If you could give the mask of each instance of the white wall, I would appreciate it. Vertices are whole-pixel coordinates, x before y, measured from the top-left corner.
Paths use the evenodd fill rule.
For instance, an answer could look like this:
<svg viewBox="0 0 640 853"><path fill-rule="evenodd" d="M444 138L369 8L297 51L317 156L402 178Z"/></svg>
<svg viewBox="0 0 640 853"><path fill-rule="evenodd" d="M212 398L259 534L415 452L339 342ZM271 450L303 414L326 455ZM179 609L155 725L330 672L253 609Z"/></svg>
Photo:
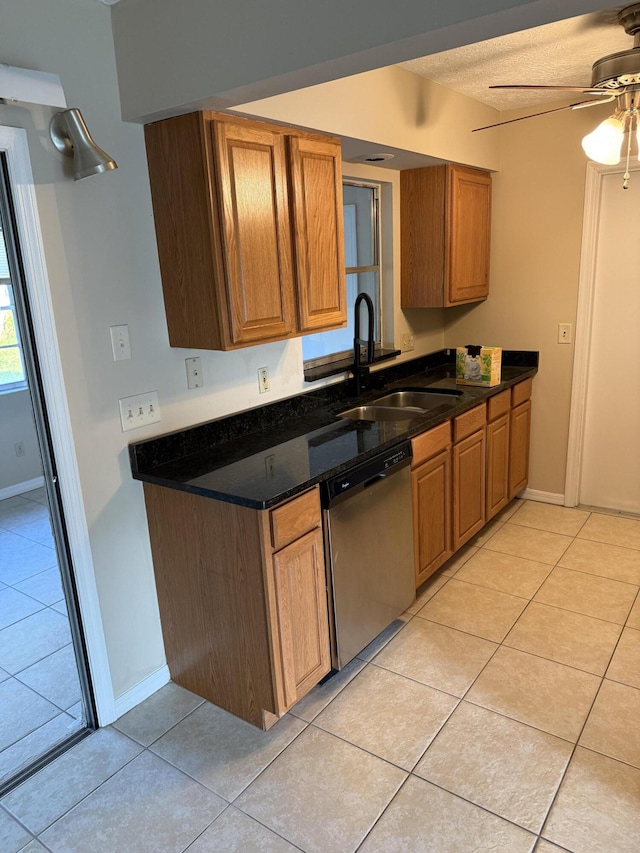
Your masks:
<svg viewBox="0 0 640 853"><path fill-rule="evenodd" d="M392 6L384 0L324 0L317 4L295 0L237 0L225 3L206 0L121 0L112 10L124 118L147 121L195 108L198 103L220 108L365 71L601 8L599 0L476 0L398 0Z"/></svg>
<svg viewBox="0 0 640 853"><path fill-rule="evenodd" d="M12 486L30 481L42 475L40 453L34 426L29 391L23 390L9 393L0 394L0 493ZM16 442L23 442L25 447L25 456L16 457L15 446Z"/></svg>

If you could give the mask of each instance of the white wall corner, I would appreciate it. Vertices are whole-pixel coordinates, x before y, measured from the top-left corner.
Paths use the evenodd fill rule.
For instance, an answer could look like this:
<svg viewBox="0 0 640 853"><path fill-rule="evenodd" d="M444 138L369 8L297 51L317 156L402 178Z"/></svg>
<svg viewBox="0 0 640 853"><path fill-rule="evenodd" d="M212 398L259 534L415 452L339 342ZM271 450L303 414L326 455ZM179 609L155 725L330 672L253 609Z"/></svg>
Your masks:
<svg viewBox="0 0 640 853"><path fill-rule="evenodd" d="M527 488L517 496L520 498L525 500L529 500L558 505L565 505L565 495Z"/></svg>
<svg viewBox="0 0 640 853"><path fill-rule="evenodd" d="M102 725L116 720L156 692L162 687L170 681L170 675L168 667L165 665L153 673L120 696L114 700L114 711L115 715L113 720L101 720Z"/></svg>
<svg viewBox="0 0 640 853"><path fill-rule="evenodd" d="M22 495L27 492L37 489L44 486L44 478L41 476L30 480L8 486L0 489L0 501L10 497Z"/></svg>

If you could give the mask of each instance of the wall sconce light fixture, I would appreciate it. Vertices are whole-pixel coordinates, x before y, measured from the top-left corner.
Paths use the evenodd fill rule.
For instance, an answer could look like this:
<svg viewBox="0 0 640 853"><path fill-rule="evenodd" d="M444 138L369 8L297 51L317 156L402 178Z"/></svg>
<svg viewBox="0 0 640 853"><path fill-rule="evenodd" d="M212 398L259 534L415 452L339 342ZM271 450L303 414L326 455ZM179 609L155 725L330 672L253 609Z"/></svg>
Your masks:
<svg viewBox="0 0 640 853"><path fill-rule="evenodd" d="M66 156L73 158L73 176L76 181L92 175L117 169L117 164L104 150L97 146L90 134L79 109L71 108L55 114L50 123L50 136L56 148Z"/></svg>

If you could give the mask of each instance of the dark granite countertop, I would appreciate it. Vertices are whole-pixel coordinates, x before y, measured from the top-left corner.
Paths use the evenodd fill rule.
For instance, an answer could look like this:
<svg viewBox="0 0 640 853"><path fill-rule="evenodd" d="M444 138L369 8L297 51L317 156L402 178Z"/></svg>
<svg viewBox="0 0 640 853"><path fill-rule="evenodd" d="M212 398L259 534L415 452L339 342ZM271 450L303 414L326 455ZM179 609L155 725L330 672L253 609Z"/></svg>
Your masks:
<svg viewBox="0 0 640 853"><path fill-rule="evenodd" d="M136 479L257 509L266 509L344 470L351 465L425 431L472 408L480 402L537 373L538 352L503 351L501 384L488 388L455 384L455 350L444 350L371 373L371 388L356 399L348 381L130 445L131 472ZM365 422L339 418L337 414L356 405L370 403L383 392L400 387L426 387L462 391L461 395L447 395L423 415L409 420Z"/></svg>

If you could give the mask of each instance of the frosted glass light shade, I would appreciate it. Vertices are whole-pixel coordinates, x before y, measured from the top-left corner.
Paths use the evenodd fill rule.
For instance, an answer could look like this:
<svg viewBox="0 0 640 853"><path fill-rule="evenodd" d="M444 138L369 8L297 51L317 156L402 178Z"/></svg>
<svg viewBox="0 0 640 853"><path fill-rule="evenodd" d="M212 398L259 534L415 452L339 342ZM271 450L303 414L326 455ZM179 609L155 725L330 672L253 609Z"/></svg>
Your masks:
<svg viewBox="0 0 640 853"><path fill-rule="evenodd" d="M620 162L620 155L624 134L625 122L613 116L604 121L593 131L582 139L582 147L588 157L596 162L606 165L614 165Z"/></svg>

